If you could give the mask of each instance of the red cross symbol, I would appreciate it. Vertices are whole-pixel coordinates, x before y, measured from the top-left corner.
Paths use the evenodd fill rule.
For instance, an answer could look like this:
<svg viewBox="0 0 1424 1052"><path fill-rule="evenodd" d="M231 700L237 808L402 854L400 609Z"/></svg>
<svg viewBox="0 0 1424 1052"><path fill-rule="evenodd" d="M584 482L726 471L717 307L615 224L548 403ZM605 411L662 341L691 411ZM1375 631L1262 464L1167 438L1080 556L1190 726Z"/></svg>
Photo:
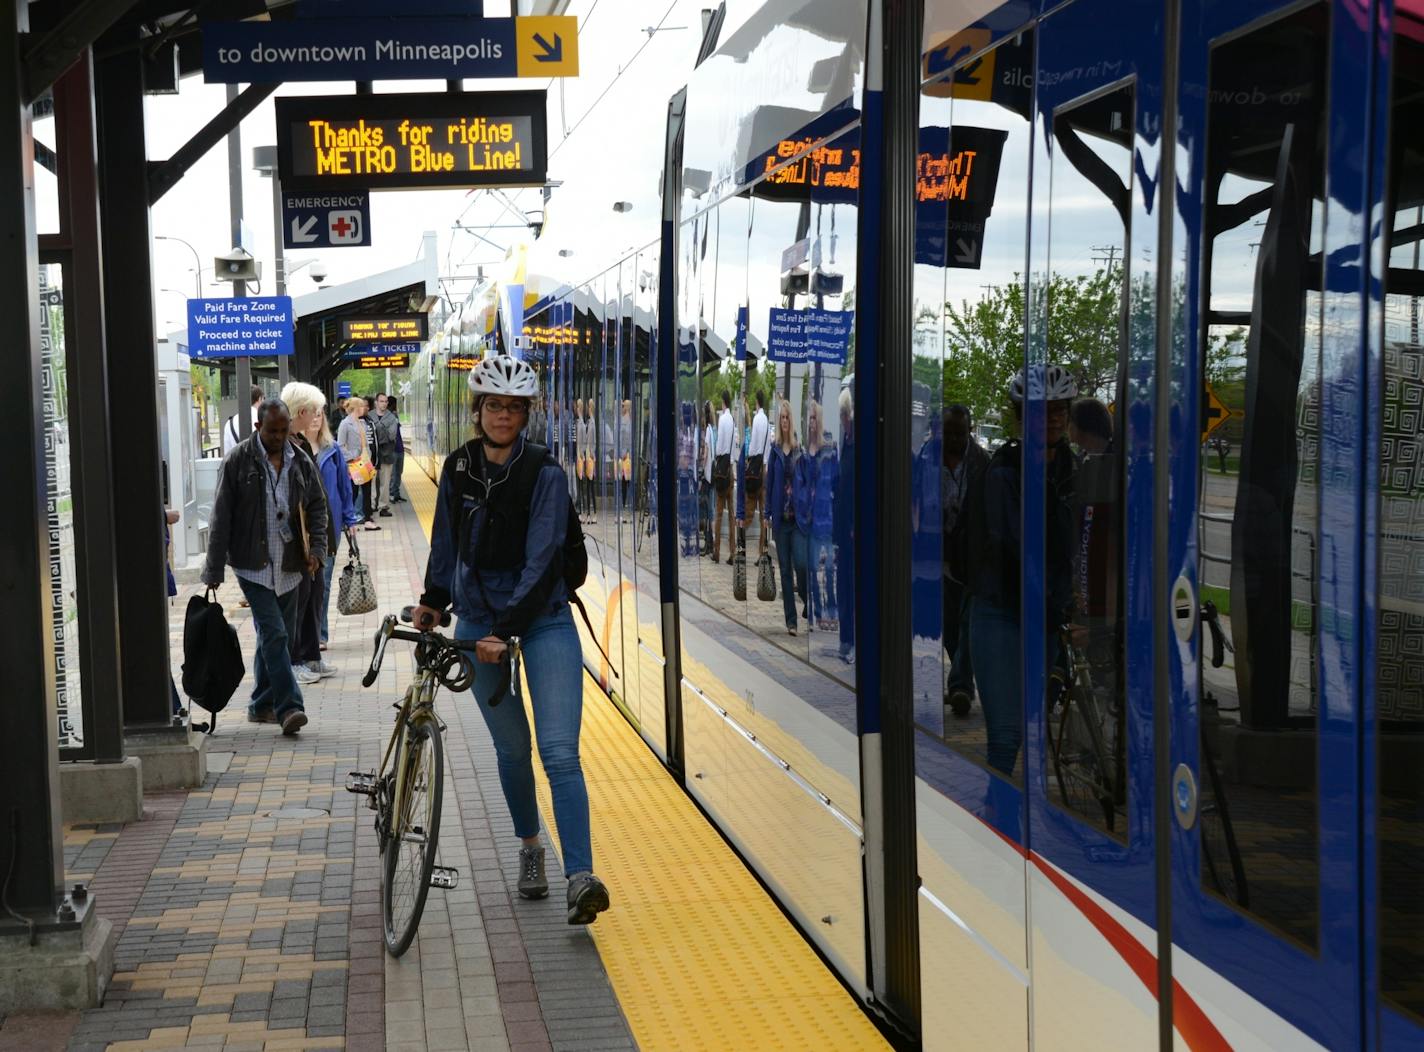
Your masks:
<svg viewBox="0 0 1424 1052"><path fill-rule="evenodd" d="M335 221L332 226L333 231L341 238L345 238L348 231L352 229L352 226L343 215Z"/></svg>

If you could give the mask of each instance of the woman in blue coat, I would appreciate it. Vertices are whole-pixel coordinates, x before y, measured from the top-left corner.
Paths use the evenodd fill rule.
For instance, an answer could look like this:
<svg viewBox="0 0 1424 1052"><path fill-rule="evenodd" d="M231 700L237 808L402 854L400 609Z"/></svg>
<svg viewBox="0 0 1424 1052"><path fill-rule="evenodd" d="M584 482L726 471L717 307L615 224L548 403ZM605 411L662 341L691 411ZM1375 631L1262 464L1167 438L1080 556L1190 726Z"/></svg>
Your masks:
<svg viewBox="0 0 1424 1052"><path fill-rule="evenodd" d="M329 425L323 413L320 420L320 433L312 443L316 453L316 463L326 496L330 513L328 519L328 552L322 577L322 593L320 611L320 643L322 650L326 649L329 637L329 602L339 539L336 532L338 528L345 534L350 545L353 530L363 522L363 516L356 506L355 493L341 448L332 435Z"/></svg>

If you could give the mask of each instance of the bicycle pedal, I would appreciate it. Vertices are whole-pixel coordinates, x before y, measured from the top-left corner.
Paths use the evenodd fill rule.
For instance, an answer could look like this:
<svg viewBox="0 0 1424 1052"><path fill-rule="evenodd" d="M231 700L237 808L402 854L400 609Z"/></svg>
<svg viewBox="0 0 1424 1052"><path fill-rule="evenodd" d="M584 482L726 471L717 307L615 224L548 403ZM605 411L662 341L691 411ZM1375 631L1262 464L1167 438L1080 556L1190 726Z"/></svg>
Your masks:
<svg viewBox="0 0 1424 1052"><path fill-rule="evenodd" d="M453 867L434 866L432 871L429 883L429 887L447 890L454 890L459 884L459 871Z"/></svg>
<svg viewBox="0 0 1424 1052"><path fill-rule="evenodd" d="M345 786L347 791L352 793L370 796L374 796L378 783L375 772L352 771L348 773Z"/></svg>

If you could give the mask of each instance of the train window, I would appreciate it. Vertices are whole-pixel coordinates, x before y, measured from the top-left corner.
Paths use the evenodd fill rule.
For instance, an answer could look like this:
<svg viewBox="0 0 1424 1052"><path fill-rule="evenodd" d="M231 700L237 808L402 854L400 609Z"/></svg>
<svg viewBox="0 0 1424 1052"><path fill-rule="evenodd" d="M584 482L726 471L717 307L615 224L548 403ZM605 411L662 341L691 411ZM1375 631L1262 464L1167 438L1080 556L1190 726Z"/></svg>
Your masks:
<svg viewBox="0 0 1424 1052"><path fill-rule="evenodd" d="M1200 457L1199 586L1202 611L1200 878L1205 888L1307 945L1315 946L1318 926L1317 667L1321 308L1328 6L1319 2L1219 44L1210 55L1203 227L1203 444Z"/></svg>
<svg viewBox="0 0 1424 1052"><path fill-rule="evenodd" d="M923 87L920 156L917 175L916 298L917 375L941 388L927 399L919 451L914 521L920 553L937 538L943 554L941 584L917 575L916 622L933 621L934 603L940 603L940 630L916 629L936 645L926 648L916 640L916 661L944 671L942 701L931 692L929 706L917 706L917 724L957 751L1017 782L1022 780L1011 749L997 745L1011 731L1015 742L1022 722L1020 649L1017 634L1018 585L985 570L988 545L1001 543L983 528L970 529L970 495L984 492L990 462L1006 464L1016 451L1009 383L1025 359L1024 290L1031 138L1030 102L1035 46L1030 30L1008 40L956 73ZM993 486L1010 508L1020 504L1016 474L999 472ZM988 713L1007 714L1012 728L1002 726L991 762ZM991 642L994 626L1011 628L1014 639L1001 646ZM1017 560L1018 526L1016 518L1004 549ZM997 71L991 79L966 74L986 68ZM983 626L977 643L972 635L975 624ZM980 84L993 82L987 98Z"/></svg>
<svg viewBox="0 0 1424 1052"><path fill-rule="evenodd" d="M1120 840L1127 840L1128 798L1123 661L1124 453L1128 444L1118 406L1126 405L1126 318L1135 90L1127 84L1058 112L1053 119L1048 278L1042 290L1046 309L1046 364L1028 370L1028 395L1043 414L1046 451L1045 531L1048 799Z"/></svg>
<svg viewBox="0 0 1424 1052"><path fill-rule="evenodd" d="M1419 981L1424 943L1424 903L1419 895L1420 840L1424 833L1424 769L1419 757L1424 741L1424 266L1424 148L1415 132L1424 125L1424 8L1409 14L1401 5L1395 11L1388 216L1390 235L1384 287L1384 359L1381 419L1377 642L1378 797L1377 835L1380 882L1380 970L1382 994L1397 1006L1424 1018L1424 990Z"/></svg>
<svg viewBox="0 0 1424 1052"><path fill-rule="evenodd" d="M679 231L676 264L679 273L676 284L677 378L678 403L683 416L690 409L697 422L692 436L682 435L696 441L682 452L691 454L693 480L689 481L685 467L679 465L679 585L690 593L700 595L701 556L710 557L712 499L710 466L712 434L715 417L711 402L700 392L699 365L702 354L701 298L696 248L705 215L682 226Z"/></svg>
<svg viewBox="0 0 1424 1052"><path fill-rule="evenodd" d="M657 256L655 251L646 251L635 257L634 273L635 287L627 308L632 312L633 351L637 395L635 400L641 414L640 465L645 474L644 493L646 522L637 554L641 582L643 568L656 573L658 563L656 534L657 528L659 479L656 462L658 445L657 426L657 397L654 365L657 355L656 309L657 305Z"/></svg>

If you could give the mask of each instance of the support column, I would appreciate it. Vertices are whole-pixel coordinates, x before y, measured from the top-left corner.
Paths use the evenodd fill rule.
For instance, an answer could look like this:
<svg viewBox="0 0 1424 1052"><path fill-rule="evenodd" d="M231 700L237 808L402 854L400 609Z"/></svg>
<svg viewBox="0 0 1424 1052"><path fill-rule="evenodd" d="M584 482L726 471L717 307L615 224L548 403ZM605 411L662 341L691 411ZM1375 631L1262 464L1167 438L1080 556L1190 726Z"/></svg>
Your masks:
<svg viewBox="0 0 1424 1052"><path fill-rule="evenodd" d="M71 426L69 455L73 484L81 678L91 703L85 733L93 743L95 764L117 764L124 759L122 686L114 515L114 479L110 446L109 384L104 323L105 318L93 84L92 53L88 51L54 86L59 159L65 173L65 237L71 247L70 287L66 295L72 340L66 362Z"/></svg>
<svg viewBox="0 0 1424 1052"><path fill-rule="evenodd" d="M114 506L114 536L121 559L117 566L125 740L128 754L141 757L144 789L200 786L205 776L205 735L192 735L172 713L161 472L161 453L156 406L157 360L152 301L152 248L141 53L136 22L125 22L109 35L94 68L98 114L102 230L107 249L103 262L113 479L124 495Z"/></svg>
<svg viewBox="0 0 1424 1052"><path fill-rule="evenodd" d="M73 903L63 897L63 864L58 771L54 643L49 626L48 545L43 524L45 490L36 220L31 109L22 96L21 36L28 30L28 2L11 0L0 9L0 303L0 359L12 390L6 457L0 458L0 490L7 498L7 527L0 535L0 666L5 669L6 702L0 706L0 872L5 873L7 910L0 911L0 1013L43 1006L96 1004L112 975L113 928L95 915L88 895Z"/></svg>

